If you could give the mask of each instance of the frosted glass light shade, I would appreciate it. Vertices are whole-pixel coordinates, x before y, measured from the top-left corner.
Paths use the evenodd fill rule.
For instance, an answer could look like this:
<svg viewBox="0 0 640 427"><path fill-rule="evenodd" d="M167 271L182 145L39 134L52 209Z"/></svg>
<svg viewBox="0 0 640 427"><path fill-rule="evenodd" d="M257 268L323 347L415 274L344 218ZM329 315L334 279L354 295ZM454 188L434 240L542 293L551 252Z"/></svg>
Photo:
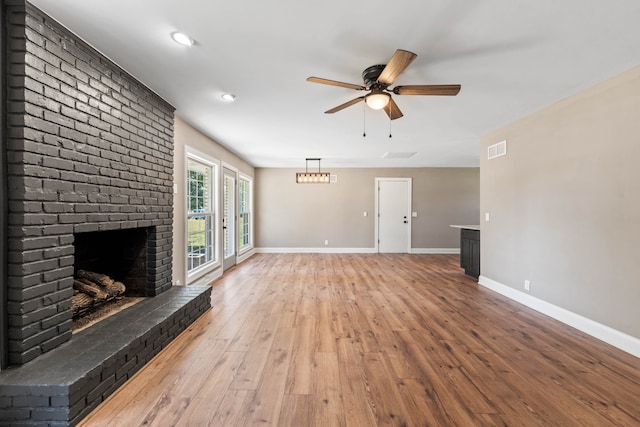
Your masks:
<svg viewBox="0 0 640 427"><path fill-rule="evenodd" d="M375 110L379 110L384 108L388 104L390 99L390 95L382 92L373 92L366 96L365 99L366 104L371 108Z"/></svg>

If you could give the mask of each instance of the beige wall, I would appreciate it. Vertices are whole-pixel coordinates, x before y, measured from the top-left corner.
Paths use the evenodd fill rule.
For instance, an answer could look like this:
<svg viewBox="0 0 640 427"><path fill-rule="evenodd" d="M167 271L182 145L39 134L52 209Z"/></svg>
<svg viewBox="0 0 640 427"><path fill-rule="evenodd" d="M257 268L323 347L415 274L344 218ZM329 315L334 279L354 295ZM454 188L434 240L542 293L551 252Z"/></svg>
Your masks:
<svg viewBox="0 0 640 427"><path fill-rule="evenodd" d="M254 177L254 168L240 158L198 131L176 115L174 127L174 181L178 191L174 196L173 247L173 280L184 284L186 279L186 264L184 255L186 251L185 220L186 198L186 174L185 167L186 163L185 150L187 146L194 149L236 169L241 173L249 177ZM218 246L218 259L222 258L221 250ZM221 187L217 193L222 194Z"/></svg>
<svg viewBox="0 0 640 427"><path fill-rule="evenodd" d="M490 212L490 222L482 222L481 241L481 275L523 292L524 280L531 280L531 295L640 339L640 281L639 277L640 201L640 66L483 137L481 148L481 213ZM486 159L487 147L504 139L508 140L506 156L491 160Z"/></svg>
<svg viewBox="0 0 640 427"><path fill-rule="evenodd" d="M256 168L256 248L324 248L324 241L329 240L329 248L374 248L375 177L412 177L413 211L419 212L412 224L412 248L459 248L459 231L449 228L450 224L477 224L479 216L479 168L414 168L400 169L382 168L374 169L364 168L342 169L330 168L326 170L338 176L338 182L331 184L295 184L295 174L299 169ZM362 216L366 210L368 217Z"/></svg>

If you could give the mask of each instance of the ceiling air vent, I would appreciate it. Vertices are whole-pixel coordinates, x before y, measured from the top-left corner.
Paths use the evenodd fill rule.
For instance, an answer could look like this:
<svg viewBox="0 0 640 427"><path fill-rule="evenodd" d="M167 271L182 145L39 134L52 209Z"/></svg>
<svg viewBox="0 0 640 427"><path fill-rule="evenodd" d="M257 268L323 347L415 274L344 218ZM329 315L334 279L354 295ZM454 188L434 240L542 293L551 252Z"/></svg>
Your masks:
<svg viewBox="0 0 640 427"><path fill-rule="evenodd" d="M409 158L416 154L416 152L385 152L387 153L383 154L381 158L391 159L408 158Z"/></svg>
<svg viewBox="0 0 640 427"><path fill-rule="evenodd" d="M498 143L492 145L488 147L488 159L490 160L495 158L498 157L506 155L506 140L505 140Z"/></svg>

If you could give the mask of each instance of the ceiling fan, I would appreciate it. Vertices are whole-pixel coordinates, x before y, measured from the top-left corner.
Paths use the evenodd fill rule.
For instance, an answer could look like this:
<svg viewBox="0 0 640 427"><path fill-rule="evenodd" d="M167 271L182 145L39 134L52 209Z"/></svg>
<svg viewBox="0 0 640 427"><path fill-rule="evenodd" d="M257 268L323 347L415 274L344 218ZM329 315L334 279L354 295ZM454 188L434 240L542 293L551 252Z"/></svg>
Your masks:
<svg viewBox="0 0 640 427"><path fill-rule="evenodd" d="M363 89L370 92L366 95L359 97L326 111L327 114L331 114L363 101L371 108L376 110L383 109L392 121L404 116L392 98L390 93L398 95L433 95L456 96L462 86L458 84L450 85L413 85L397 86L392 89L388 88L404 70L417 56L416 54L402 49L397 49L388 64L374 65L367 68L361 73L365 85L352 84L316 77L309 77L306 81L317 83L348 88L363 91Z"/></svg>

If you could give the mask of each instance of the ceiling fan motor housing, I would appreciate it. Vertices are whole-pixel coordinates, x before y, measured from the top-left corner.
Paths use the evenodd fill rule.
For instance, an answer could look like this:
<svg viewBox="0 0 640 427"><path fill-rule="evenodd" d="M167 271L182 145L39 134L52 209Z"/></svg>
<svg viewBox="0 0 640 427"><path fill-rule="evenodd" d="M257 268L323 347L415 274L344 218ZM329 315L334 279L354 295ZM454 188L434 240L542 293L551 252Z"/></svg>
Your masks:
<svg viewBox="0 0 640 427"><path fill-rule="evenodd" d="M364 82L367 89L374 89L374 88L382 90L386 89L386 86L380 84L377 81L380 75L386 66L386 64L377 64L379 65L374 65L367 68L362 72L362 77Z"/></svg>

